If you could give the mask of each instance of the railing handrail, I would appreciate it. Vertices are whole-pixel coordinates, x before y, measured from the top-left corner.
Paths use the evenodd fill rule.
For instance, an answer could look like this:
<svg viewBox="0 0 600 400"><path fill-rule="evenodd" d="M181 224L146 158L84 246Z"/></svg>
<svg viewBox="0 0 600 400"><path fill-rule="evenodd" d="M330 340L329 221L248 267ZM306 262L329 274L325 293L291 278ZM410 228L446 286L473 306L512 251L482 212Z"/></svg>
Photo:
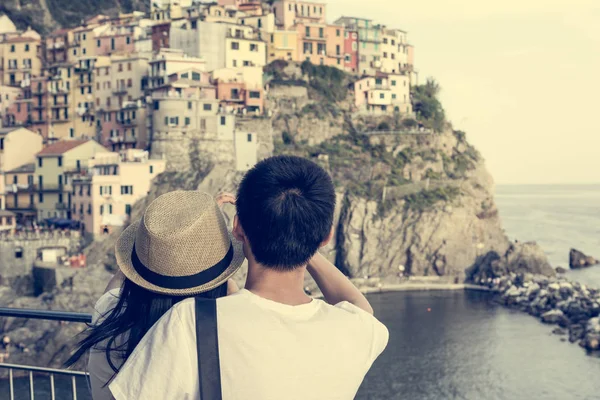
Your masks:
<svg viewBox="0 0 600 400"><path fill-rule="evenodd" d="M92 319L92 314L83 313L60 311L45 310L25 309L21 309L4 307L0 307L0 317L10 317L34 319L49 320L70 322L91 323Z"/></svg>
<svg viewBox="0 0 600 400"><path fill-rule="evenodd" d="M87 376L88 373L81 371L64 370L51 368L39 367L33 366L12 364L4 363L0 363L0 368L18 370L28 371L35 372L39 372L55 374L73 376Z"/></svg>

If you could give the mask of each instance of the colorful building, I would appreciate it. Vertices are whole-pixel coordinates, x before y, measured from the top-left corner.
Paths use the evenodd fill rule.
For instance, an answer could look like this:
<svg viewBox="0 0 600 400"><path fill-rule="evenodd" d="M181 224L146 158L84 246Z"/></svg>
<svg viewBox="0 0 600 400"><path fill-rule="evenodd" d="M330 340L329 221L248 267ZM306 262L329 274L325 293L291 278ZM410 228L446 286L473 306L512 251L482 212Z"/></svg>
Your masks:
<svg viewBox="0 0 600 400"><path fill-rule="evenodd" d="M369 19L350 17L342 17L335 21L336 24L344 26L346 30L353 31L358 33L358 74L374 76L376 72L381 70L382 47L382 27Z"/></svg>
<svg viewBox="0 0 600 400"><path fill-rule="evenodd" d="M0 84L4 85L25 87L29 85L32 77L40 76L42 68L42 61L41 38L39 34L30 29L17 35L12 35L0 41Z"/></svg>
<svg viewBox="0 0 600 400"><path fill-rule="evenodd" d="M347 26L345 30L344 51L344 66L346 71L354 74L358 73L358 62L359 58L358 51L358 32L354 30L349 30Z"/></svg>
<svg viewBox="0 0 600 400"><path fill-rule="evenodd" d="M266 55L266 43L260 37L259 32L249 27L245 27L241 25L229 25L230 29L226 32L225 43L225 68L252 67L265 67L267 58Z"/></svg>
<svg viewBox="0 0 600 400"><path fill-rule="evenodd" d="M3 204L6 210L14 213L17 223L23 225L30 225L37 217L37 213L35 207L35 201L36 189L34 177L35 177L35 163L28 163L9 171L5 172L4 177L5 187Z"/></svg>
<svg viewBox="0 0 600 400"><path fill-rule="evenodd" d="M92 235L97 236L111 231L115 228L124 226L130 219L132 208L137 201L147 195L150 189L153 178L163 172L165 168L165 160L150 159L147 151L139 150L127 150L120 152L114 152L98 153L87 162L87 167L80 170L72 179L71 204L71 214L73 219L82 223L85 231Z"/></svg>
<svg viewBox="0 0 600 400"><path fill-rule="evenodd" d="M193 68L202 71L206 70L206 61L202 58L188 56L183 50L164 49L153 56L152 60L149 61L149 71L148 84L149 89L157 88L168 82L169 75L186 69Z"/></svg>
<svg viewBox="0 0 600 400"><path fill-rule="evenodd" d="M36 204L37 216L39 221L49 218L64 218L69 219L71 215L71 177L77 174L81 169L86 167L88 160L98 153L109 152L104 147L92 140L70 140L57 142L46 147L36 155L36 168L35 172L36 180Z"/></svg>
<svg viewBox="0 0 600 400"><path fill-rule="evenodd" d="M298 32L295 30L276 30L272 33L267 35L267 63L270 63L276 60L297 61L299 60L298 45L299 42L298 37Z"/></svg>
<svg viewBox="0 0 600 400"><path fill-rule="evenodd" d="M306 1L286 0L278 0L273 3L272 10L276 17L276 24L286 30L298 24L326 24L326 3L315 3Z"/></svg>
<svg viewBox="0 0 600 400"><path fill-rule="evenodd" d="M365 112L372 114L380 114L399 113L405 115L412 115L412 108L410 98L410 76L407 74L379 74L374 77L366 77L358 81L354 84L355 104L358 111Z"/></svg>
<svg viewBox="0 0 600 400"><path fill-rule="evenodd" d="M21 166L35 161L35 155L43 148L42 137L38 134L24 127L8 127L6 128L0 128L0 171L9 171Z"/></svg>
<svg viewBox="0 0 600 400"><path fill-rule="evenodd" d="M316 65L323 65L334 66L344 70L344 52L345 42L343 25L330 25L319 23L313 23L309 24L301 23L294 27L298 33L298 61L308 61Z"/></svg>

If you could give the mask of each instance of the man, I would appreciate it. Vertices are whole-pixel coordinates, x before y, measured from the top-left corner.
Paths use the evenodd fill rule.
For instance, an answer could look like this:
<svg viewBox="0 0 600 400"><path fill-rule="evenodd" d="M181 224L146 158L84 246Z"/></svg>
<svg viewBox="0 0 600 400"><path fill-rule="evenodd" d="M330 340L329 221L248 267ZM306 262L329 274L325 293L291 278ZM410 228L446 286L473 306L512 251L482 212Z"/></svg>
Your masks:
<svg viewBox="0 0 600 400"><path fill-rule="evenodd" d="M335 202L335 193L331 179L325 171L315 163L298 157L280 156L262 161L246 174L240 185L236 202L237 215L234 221L233 236L243 243L244 253L248 261L248 274L245 288L235 294L217 300L217 313L222 393L224 400L263 400L352 399L373 362L388 344L388 330L372 316L373 311L367 300L339 270L317 252L331 240ZM199 393L194 300L188 299L173 307L147 334L110 385L111 392L117 400L134 399L198 399ZM315 279L327 302L313 299L305 294L303 286L306 270Z"/></svg>

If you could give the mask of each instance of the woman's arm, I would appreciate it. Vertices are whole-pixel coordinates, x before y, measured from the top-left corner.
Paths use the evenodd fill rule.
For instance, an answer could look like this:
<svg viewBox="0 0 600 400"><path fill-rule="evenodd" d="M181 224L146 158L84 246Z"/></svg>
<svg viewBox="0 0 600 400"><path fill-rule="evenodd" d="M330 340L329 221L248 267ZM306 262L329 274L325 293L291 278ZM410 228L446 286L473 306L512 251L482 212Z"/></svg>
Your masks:
<svg viewBox="0 0 600 400"><path fill-rule="evenodd" d="M373 315L373 310L370 304L366 298L339 269L318 252L317 252L308 263L307 269L317 284L327 302L334 305L344 301L348 302Z"/></svg>

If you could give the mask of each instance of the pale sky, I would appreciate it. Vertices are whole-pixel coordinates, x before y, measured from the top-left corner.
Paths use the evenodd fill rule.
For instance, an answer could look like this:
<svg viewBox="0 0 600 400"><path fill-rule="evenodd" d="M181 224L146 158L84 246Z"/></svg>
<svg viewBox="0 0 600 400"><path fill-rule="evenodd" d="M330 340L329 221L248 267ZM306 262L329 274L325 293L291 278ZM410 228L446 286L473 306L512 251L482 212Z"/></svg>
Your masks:
<svg viewBox="0 0 600 400"><path fill-rule="evenodd" d="M415 45L415 65L422 83L430 76L435 77L442 87L441 99L454 126L467 132L467 137L482 153L497 183L600 183L600 27L600 0L453 0L420 0L410 1L388 0L327 0L329 21L343 15L370 18L388 26L408 31L409 42Z"/></svg>

